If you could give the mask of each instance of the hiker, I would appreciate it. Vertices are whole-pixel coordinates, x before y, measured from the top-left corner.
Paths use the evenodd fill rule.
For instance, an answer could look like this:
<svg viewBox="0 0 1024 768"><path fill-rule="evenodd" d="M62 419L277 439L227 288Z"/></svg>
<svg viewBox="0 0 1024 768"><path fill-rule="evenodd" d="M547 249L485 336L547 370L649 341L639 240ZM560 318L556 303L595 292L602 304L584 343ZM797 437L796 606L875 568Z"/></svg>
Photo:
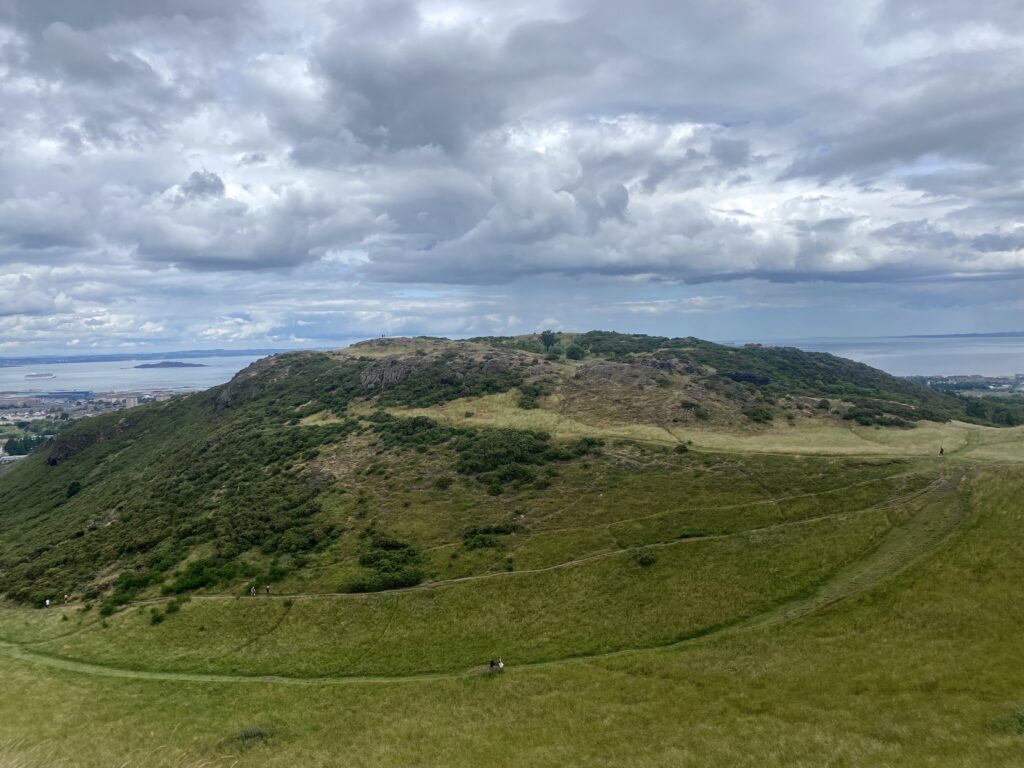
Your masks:
<svg viewBox="0 0 1024 768"><path fill-rule="evenodd" d="M252 585L250 591L250 593L251 597L255 597L257 593L256 585Z"/></svg>
<svg viewBox="0 0 1024 768"><path fill-rule="evenodd" d="M494 659L493 658L489 660L489 669L492 673L496 667L496 663Z"/></svg>
<svg viewBox="0 0 1024 768"><path fill-rule="evenodd" d="M265 587L266 595L268 595L268 597L271 593L271 588L269 584L268 583Z"/></svg>
<svg viewBox="0 0 1024 768"><path fill-rule="evenodd" d="M940 446L939 454L940 458L942 456L944 456L944 447Z"/></svg>
<svg viewBox="0 0 1024 768"><path fill-rule="evenodd" d="M69 594L65 594L64 597L64 603L67 604L70 602L70 596Z"/></svg>
<svg viewBox="0 0 1024 768"><path fill-rule="evenodd" d="M503 671L505 664L504 666L503 658L499 656L498 663L498 671L501 672Z"/></svg>
<svg viewBox="0 0 1024 768"><path fill-rule="evenodd" d="M45 607L48 608L50 607L50 602L51 602L49 598L48 597L45 601Z"/></svg>

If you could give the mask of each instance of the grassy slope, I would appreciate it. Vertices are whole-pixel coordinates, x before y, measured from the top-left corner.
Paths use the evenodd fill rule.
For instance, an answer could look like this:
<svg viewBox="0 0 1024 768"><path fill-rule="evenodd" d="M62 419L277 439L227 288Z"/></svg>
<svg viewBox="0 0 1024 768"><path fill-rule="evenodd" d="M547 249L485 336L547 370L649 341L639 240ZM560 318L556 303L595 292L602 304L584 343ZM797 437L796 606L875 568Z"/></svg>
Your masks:
<svg viewBox="0 0 1024 768"><path fill-rule="evenodd" d="M385 766L410 765L655 765L1012 766L1024 761L1024 737L1020 733L1024 675L1017 660L1024 613L1017 596L1022 589L1019 500L1024 484L1018 471L991 470L972 480L968 521L946 546L898 577L828 611L769 629L708 638L678 648L581 664L534 669L509 668L504 675L381 685L309 686L215 684L103 678L32 665L0 655L6 693L0 700L0 756L15 765L328 765ZM246 749L230 736L256 724L270 732L269 742Z"/></svg>
<svg viewBox="0 0 1024 768"><path fill-rule="evenodd" d="M1024 615L1018 603L1020 461L1024 461L1021 433L956 423L897 430L858 427L793 404L794 423L734 427L718 394L709 424L665 419L665 407L695 386L688 373L655 385L660 369L596 366L580 386L572 363L537 363L516 352L512 362L562 383L537 396L538 409L521 409L504 373L450 380L440 400L429 383L450 361L387 396L393 414L428 416L458 432L386 431L408 423L379 420L358 376L369 365L390 372L387 348L374 346L353 369L349 355L288 358L303 374L289 379L273 366L204 396L134 413L132 428L85 443L81 453L50 468L37 459L6 477L0 491L23 505L6 515L2 546L24 554L46 537L58 542L76 530L116 531L120 520L151 521L131 535L258 512L261 520L333 526L320 546L273 556L295 566L275 583L275 597L243 598L241 578L209 584L172 614L154 582L137 596L157 598L101 619L97 610L0 608L0 764L29 765L480 765L1016 765L1024 758L1024 681L1013 656ZM604 439L602 451L537 463L515 459L531 477L489 494L489 477L456 472L468 446L485 426L551 431L555 446L586 436ZM417 547L423 585L372 595L330 595L360 571L371 528ZM232 527L215 526L183 549L193 561L234 542ZM175 490L180 516L145 495L156 477L177 485L183 473L191 491ZM315 497L314 513L295 516L278 499L303 487ZM467 546L467 529L513 524L480 547ZM482 675L478 664L501 653L511 664L503 676ZM414 342L404 352L433 360L436 342ZM467 359L483 366L492 352L468 345ZM251 725L269 733L267 741L236 738ZM69 479L84 479L81 495L64 497ZM646 422L630 422L624 404L634 403ZM238 556L266 564L270 555L257 549ZM715 450L675 451L684 439ZM57 569L64 544L42 558Z"/></svg>

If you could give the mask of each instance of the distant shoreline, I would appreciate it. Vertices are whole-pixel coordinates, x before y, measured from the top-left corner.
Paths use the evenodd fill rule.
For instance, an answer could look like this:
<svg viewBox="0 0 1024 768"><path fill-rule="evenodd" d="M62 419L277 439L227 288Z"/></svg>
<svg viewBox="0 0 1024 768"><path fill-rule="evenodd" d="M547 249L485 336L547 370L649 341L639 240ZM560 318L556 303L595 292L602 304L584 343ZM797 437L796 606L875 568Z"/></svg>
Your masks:
<svg viewBox="0 0 1024 768"><path fill-rule="evenodd" d="M208 365L200 363L192 363L177 361L163 361L154 363L145 363L134 366L137 369L152 369L175 368L188 368L209 367Z"/></svg>
<svg viewBox="0 0 1024 768"><path fill-rule="evenodd" d="M20 357L0 357L0 367L39 366L57 364L138 361L153 360L172 360L176 358L185 358L265 356L292 351L287 349L260 349L230 350L218 349L216 350L193 350L159 353L119 353L69 356L51 355Z"/></svg>

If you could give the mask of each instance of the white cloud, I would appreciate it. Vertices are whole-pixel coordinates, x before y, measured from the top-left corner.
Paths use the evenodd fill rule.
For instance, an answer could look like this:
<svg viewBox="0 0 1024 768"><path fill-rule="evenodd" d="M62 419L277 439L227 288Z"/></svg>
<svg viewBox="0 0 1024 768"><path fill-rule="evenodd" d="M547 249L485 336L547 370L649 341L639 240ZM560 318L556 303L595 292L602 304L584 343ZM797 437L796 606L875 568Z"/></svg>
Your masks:
<svg viewBox="0 0 1024 768"><path fill-rule="evenodd" d="M1024 138L1023 34L1013 3L797 2L785 8L759 0L621 4L598 0L497 4L474 0L274 4L209 0L79 3L0 3L0 115L0 154L0 332L23 349L68 343L312 343L366 333L495 333L560 325L555 317L600 324L744 317L755 332L772 306L735 287L748 280L810 292L857 283L893 287L891 312L941 293L930 285L960 284L980 323L1005 322L1015 306L1005 287L1024 276ZM664 285L699 284L700 295L666 296Z"/></svg>

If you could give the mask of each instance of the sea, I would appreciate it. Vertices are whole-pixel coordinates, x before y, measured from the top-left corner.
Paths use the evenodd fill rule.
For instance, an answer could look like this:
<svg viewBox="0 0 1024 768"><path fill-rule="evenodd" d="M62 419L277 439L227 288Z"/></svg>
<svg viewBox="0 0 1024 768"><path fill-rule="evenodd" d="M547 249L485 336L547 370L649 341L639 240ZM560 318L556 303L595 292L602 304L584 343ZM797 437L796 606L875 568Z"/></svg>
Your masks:
<svg viewBox="0 0 1024 768"><path fill-rule="evenodd" d="M925 376L974 374L988 376L1009 376L1024 372L1024 335L1011 336L883 337L734 340L725 343L759 343L825 352L862 362L898 376L920 375ZM182 362L201 363L204 367L164 368L135 368L141 363L157 360L92 361L52 364L28 361L24 365L0 367L0 393L26 394L52 391L85 390L96 392L128 392L160 389L180 391L202 390L226 382L235 374L262 356L183 357ZM25 379L28 373L51 373L55 378Z"/></svg>
<svg viewBox="0 0 1024 768"><path fill-rule="evenodd" d="M161 362L153 359L108 361L92 361L52 364L28 361L23 365L0 367L0 393L27 394L58 391L130 392L161 389L179 391L202 390L228 381L233 375L262 356L226 356L190 357L180 361L200 364L204 367L158 368L135 368L140 364ZM53 378L27 379L26 374L43 373L54 374Z"/></svg>

